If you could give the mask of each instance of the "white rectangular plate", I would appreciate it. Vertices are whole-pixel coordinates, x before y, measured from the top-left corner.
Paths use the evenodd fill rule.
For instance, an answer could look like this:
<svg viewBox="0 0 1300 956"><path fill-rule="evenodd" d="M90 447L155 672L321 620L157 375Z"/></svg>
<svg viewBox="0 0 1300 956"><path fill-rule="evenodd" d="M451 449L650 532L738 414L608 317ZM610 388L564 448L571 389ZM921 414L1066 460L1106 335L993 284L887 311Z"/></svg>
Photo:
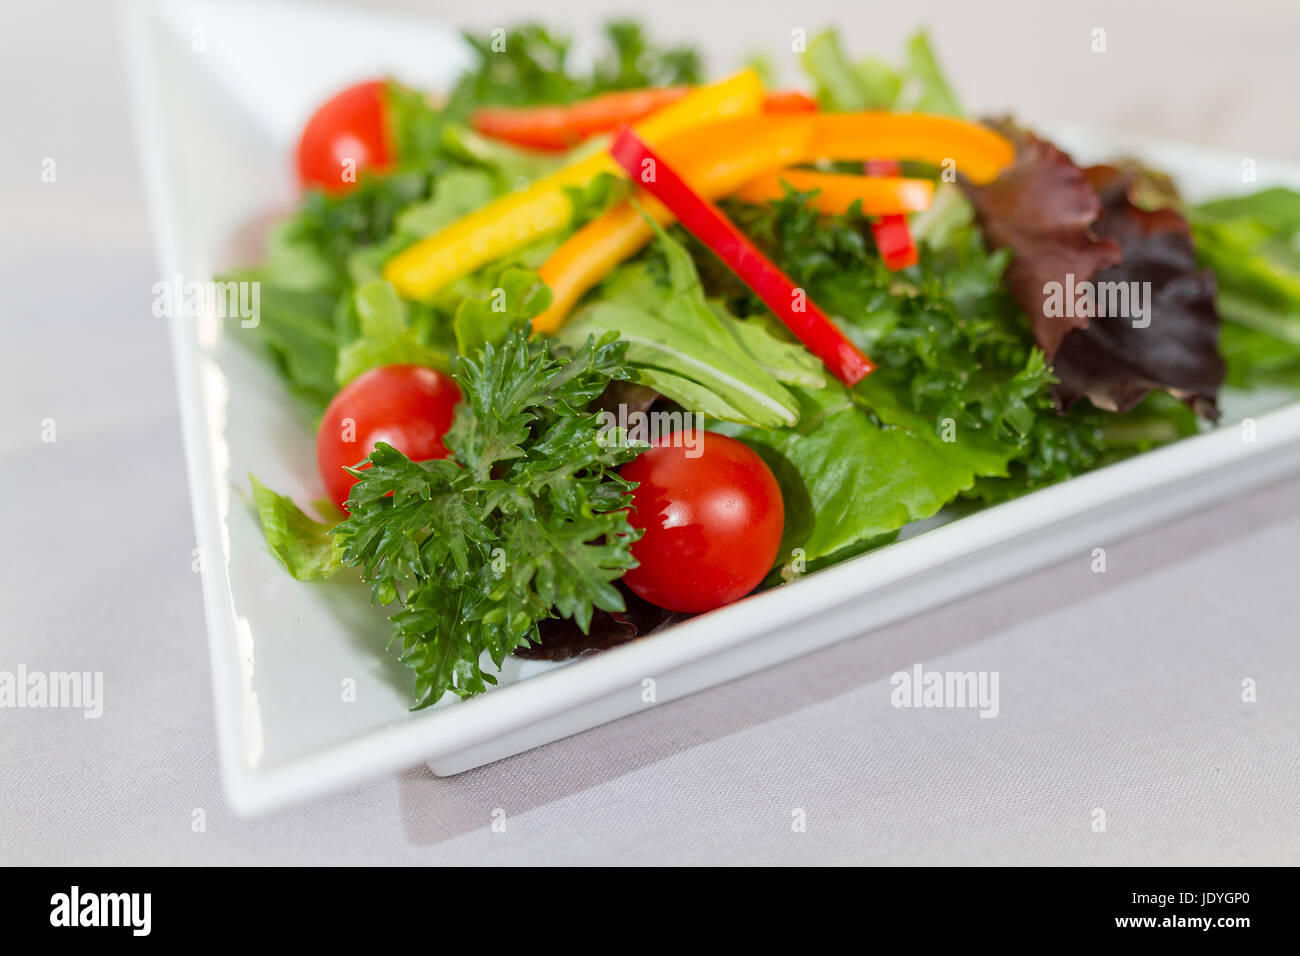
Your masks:
<svg viewBox="0 0 1300 956"><path fill-rule="evenodd" d="M457 773L640 710L643 680L654 678L657 702L668 701L867 631L1300 468L1300 405L1287 395L1260 395L1226 408L1224 427L924 532L873 553L622 647L562 665L510 660L497 689L480 698L409 713L411 677L384 652L389 627L355 579L308 585L291 580L267 550L249 505L247 473L304 503L319 497L311 436L275 376L236 342L218 319L170 320L193 505L201 554L220 749L227 796L235 810L249 815L344 788L426 761L438 775ZM446 85L466 62L456 31L428 22L345 13L317 6L139 1L124 6L122 20L162 279L206 280L225 264L235 236L295 201L289 162L296 133L313 106L334 90L358 79L390 74L433 89ZM1239 158L1163 144L1111 142L1086 134L1057 131L1081 158L1091 160L1123 151L1172 172L1191 199L1241 190ZM1300 169L1260 164L1260 184L1300 185ZM1244 441L1239 421L1254 415L1254 441Z"/></svg>

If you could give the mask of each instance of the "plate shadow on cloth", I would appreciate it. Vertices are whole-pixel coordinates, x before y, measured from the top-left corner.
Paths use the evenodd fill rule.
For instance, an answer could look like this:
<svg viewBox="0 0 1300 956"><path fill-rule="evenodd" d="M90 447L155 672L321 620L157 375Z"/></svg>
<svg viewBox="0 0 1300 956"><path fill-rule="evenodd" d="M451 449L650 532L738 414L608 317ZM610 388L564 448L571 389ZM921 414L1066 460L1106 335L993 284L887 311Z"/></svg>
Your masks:
<svg viewBox="0 0 1300 956"><path fill-rule="evenodd" d="M1133 537L1096 543L1107 548L1108 574L1093 573L1091 549L1023 578L794 660L453 777L438 778L423 765L398 775L399 811L409 844L428 846L490 825L493 808L505 806L512 817L641 769L680 752L777 719L883 679L918 662L935 659L1042 616L1142 579L1206 548L1207 542L1220 543L1245 536L1270 524L1278 514L1293 514L1300 499L1300 481L1291 478L1223 505ZM638 720L635 734L624 723Z"/></svg>

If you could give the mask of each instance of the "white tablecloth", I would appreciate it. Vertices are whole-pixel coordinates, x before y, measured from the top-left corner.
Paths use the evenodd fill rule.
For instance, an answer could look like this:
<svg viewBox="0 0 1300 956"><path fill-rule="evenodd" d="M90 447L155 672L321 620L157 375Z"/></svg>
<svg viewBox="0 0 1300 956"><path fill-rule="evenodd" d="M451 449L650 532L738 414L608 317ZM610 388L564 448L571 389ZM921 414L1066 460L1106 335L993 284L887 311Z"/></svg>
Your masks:
<svg viewBox="0 0 1300 956"><path fill-rule="evenodd" d="M85 720L78 711L0 708L0 861L8 863L706 863L707 862L1083 863L1300 863L1300 477L1126 541L1108 542L1108 572L1094 574L1089 556L795 662L452 779L435 779L423 767L304 808L247 823L225 809L219 783L199 578L190 570L194 546L169 355L162 327L148 314L155 279L117 47L107 4L2 5L0 70L11 94L0 109L0 669L103 671L104 716ZM998 20L1006 43L1108 25L1119 76L1149 78L1115 108L1116 123L1218 143L1242 140L1244 150L1300 151L1295 126L1272 123L1290 92L1268 82L1269 70L1294 78L1297 14L1280 4L1234 7L1234 17L1213 25L1205 11L1169 27L1128 7ZM977 8L950 3L930 18L956 72L991 106L1025 99L1045 119L1075 118L1052 110L1051 93L1090 88L1077 63L1061 74L1032 46L1019 87L1006 80L1011 59L961 46ZM1000 715L983 721L971 710L899 710L889 705L890 674L922 661L933 669L1000 673ZM1225 72L1219 99L1194 99L1208 71L1179 84L1172 67L1225 61L1252 64L1248 86ZM787 5L767 5L726 48L751 49L789 32ZM850 15L862 22L861 42L893 42L919 13L894 11L885 29L868 30L866 12L807 14L809 28ZM480 19L513 21L524 4L498 4ZM1163 107L1159 84L1171 84L1168 103L1196 105L1195 115ZM1258 701L1242 702L1242 680L1257 681ZM721 23L724 11L700 8L702 23ZM54 158L53 183L42 181L42 160ZM690 21L674 19L664 29L687 35ZM505 810L504 832L491 829L494 810Z"/></svg>

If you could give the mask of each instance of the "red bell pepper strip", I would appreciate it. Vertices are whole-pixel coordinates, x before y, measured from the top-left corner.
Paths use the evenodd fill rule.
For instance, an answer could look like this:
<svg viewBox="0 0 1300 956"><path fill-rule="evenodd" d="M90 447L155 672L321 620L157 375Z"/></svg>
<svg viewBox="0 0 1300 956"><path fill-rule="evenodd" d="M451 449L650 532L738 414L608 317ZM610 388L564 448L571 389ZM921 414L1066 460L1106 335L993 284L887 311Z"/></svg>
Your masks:
<svg viewBox="0 0 1300 956"><path fill-rule="evenodd" d="M819 108L817 101L809 95L797 90L787 90L785 91L776 91L766 94L763 109L764 113L810 113L817 112Z"/></svg>
<svg viewBox="0 0 1300 956"><path fill-rule="evenodd" d="M472 118L473 129L486 136L535 149L567 150L598 133L611 131L624 124L631 124L660 108L684 97L690 90L686 87L664 87L611 92L572 104L516 108L504 107L487 107L476 110Z"/></svg>
<svg viewBox="0 0 1300 956"><path fill-rule="evenodd" d="M571 104L528 107L483 107L474 112L470 123L479 134L527 148L554 151L568 150L594 135L610 132L625 124L632 124L661 108L682 98L691 90L687 87L663 87L611 92ZM763 112L779 114L816 112L819 106L813 98L798 90L770 92L764 96Z"/></svg>
<svg viewBox="0 0 1300 956"><path fill-rule="evenodd" d="M890 214L881 216L872 221L871 230L885 266L893 272L919 263L919 251L911 235L906 214ZM901 173L901 164L896 160L868 160L864 165L866 173L871 176L898 177Z"/></svg>
<svg viewBox="0 0 1300 956"><path fill-rule="evenodd" d="M814 355L843 383L851 387L876 367L807 296L805 292L763 254L713 203L703 198L630 129L622 129L610 149L610 154L629 174L631 179L666 206L682 225L722 259Z"/></svg>

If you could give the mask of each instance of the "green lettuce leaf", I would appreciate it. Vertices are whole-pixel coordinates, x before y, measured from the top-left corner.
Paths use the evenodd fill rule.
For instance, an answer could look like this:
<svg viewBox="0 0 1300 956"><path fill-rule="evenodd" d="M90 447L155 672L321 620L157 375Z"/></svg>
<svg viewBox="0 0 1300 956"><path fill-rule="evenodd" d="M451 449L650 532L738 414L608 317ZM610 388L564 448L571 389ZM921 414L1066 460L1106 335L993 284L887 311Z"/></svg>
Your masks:
<svg viewBox="0 0 1300 956"><path fill-rule="evenodd" d="M491 176L481 168L450 169L435 180L432 198L407 206L396 218L395 227L398 232L418 237L426 236L439 231L493 199L498 192Z"/></svg>
<svg viewBox="0 0 1300 956"><path fill-rule="evenodd" d="M302 292L329 290L337 285L337 277L329 261L318 247L297 234L293 219L278 224L270 230L267 239L266 261L257 271L257 279L283 289Z"/></svg>
<svg viewBox="0 0 1300 956"><path fill-rule="evenodd" d="M796 549L802 549L801 558L810 564L828 556L836 556L893 533L912 521L929 518L974 483L975 473L954 456L904 428L878 425L837 382L815 392L797 390L802 409L798 428L763 431L755 429L729 429L730 433L747 442L770 466L781 487L786 508L786 525L782 545L782 561L790 561Z"/></svg>
<svg viewBox="0 0 1300 956"><path fill-rule="evenodd" d="M856 64L852 63L843 48L837 31L830 29L817 34L810 40L801 60L803 67L815 83L818 98L824 108L833 111L890 110L958 116L965 115L937 60L927 30L918 31L909 38L905 50L905 63L896 69L878 58L868 58Z"/></svg>
<svg viewBox="0 0 1300 956"><path fill-rule="evenodd" d="M876 76L873 90L854 69L843 50L838 32L832 29L817 34L810 39L802 57L802 65L816 83L818 99L824 107L832 111L845 112L892 108L897 91L885 102L882 93L889 91L893 78L882 83L880 76Z"/></svg>
<svg viewBox="0 0 1300 956"><path fill-rule="evenodd" d="M893 110L903 89L904 78L898 72L881 58L869 57L856 64L854 70L858 87L863 95L867 109Z"/></svg>
<svg viewBox="0 0 1300 956"><path fill-rule="evenodd" d="M1217 299L1221 315L1228 320L1221 329L1219 346L1227 366L1226 383L1238 388L1249 389L1264 386L1278 386L1295 389L1300 388L1300 342L1274 336L1250 325L1239 323L1238 317L1252 314L1249 305L1232 301L1221 296ZM1266 314L1260 318L1276 318Z"/></svg>
<svg viewBox="0 0 1300 956"><path fill-rule="evenodd" d="M340 540L330 533L334 525L316 521L307 515L290 499L271 490L250 474L254 505L269 549L279 559L294 578L302 581L323 579L332 576L342 565L342 549Z"/></svg>
<svg viewBox="0 0 1300 956"><path fill-rule="evenodd" d="M920 266L901 274L884 269L866 232L869 224L860 216L818 216L796 192L762 207L729 202L725 208L740 226L835 319L879 368L854 388L853 398L878 421L908 430L977 475L979 497L1000 500L1093 468L1108 458L1103 413L1081 402L1065 416L1057 415L1052 398L1053 375L1030 337L1028 320L1001 282L1008 254L988 251L969 217L969 205L960 194L951 194L943 228L934 230L922 244ZM701 257L706 287L740 316L762 308L751 292ZM1155 430L1176 435L1177 427Z"/></svg>
<svg viewBox="0 0 1300 956"><path fill-rule="evenodd" d="M551 303L551 292L534 271L516 267L508 267L499 274L496 286L483 298L465 298L458 307L454 322L454 328L459 355L474 357L488 344L499 346L508 337L509 333L546 309Z"/></svg>
<svg viewBox="0 0 1300 956"><path fill-rule="evenodd" d="M1227 364L1227 382L1242 389L1272 384L1300 388L1300 192L1282 188L1270 188L1249 195L1212 201L1193 208L1189 213L1199 261L1215 271L1218 282L1216 305L1226 322L1221 330L1220 348Z"/></svg>
<svg viewBox="0 0 1300 956"><path fill-rule="evenodd" d="M569 343L616 330L628 345L628 362L637 369L639 380L690 410L718 419L765 428L791 425L798 421L799 404L783 383L820 387L826 380L819 363L799 344L776 336L760 319L740 321L706 298L690 253L657 226L659 259L626 266L593 303L580 310L563 328L559 336Z"/></svg>
<svg viewBox="0 0 1300 956"><path fill-rule="evenodd" d="M353 297L359 321L359 336L339 351L336 378L338 386L344 385L362 373L381 366L397 364L423 365L445 371L450 368L447 354L426 347L408 326L406 320L406 306L390 283L384 280L373 280L358 286Z"/></svg>
<svg viewBox="0 0 1300 956"><path fill-rule="evenodd" d="M915 87L915 97L909 105L910 111L959 117L965 114L938 62L927 31L921 30L909 37L906 49L906 72Z"/></svg>
<svg viewBox="0 0 1300 956"><path fill-rule="evenodd" d="M259 319L257 327L243 328L237 320L228 324L229 334L236 341L261 354L272 363L289 389L313 419L318 418L336 391L335 371L338 360L340 338L336 316L338 300L332 292L319 290L301 290L260 280L256 272L232 276L243 281L261 281Z"/></svg>

